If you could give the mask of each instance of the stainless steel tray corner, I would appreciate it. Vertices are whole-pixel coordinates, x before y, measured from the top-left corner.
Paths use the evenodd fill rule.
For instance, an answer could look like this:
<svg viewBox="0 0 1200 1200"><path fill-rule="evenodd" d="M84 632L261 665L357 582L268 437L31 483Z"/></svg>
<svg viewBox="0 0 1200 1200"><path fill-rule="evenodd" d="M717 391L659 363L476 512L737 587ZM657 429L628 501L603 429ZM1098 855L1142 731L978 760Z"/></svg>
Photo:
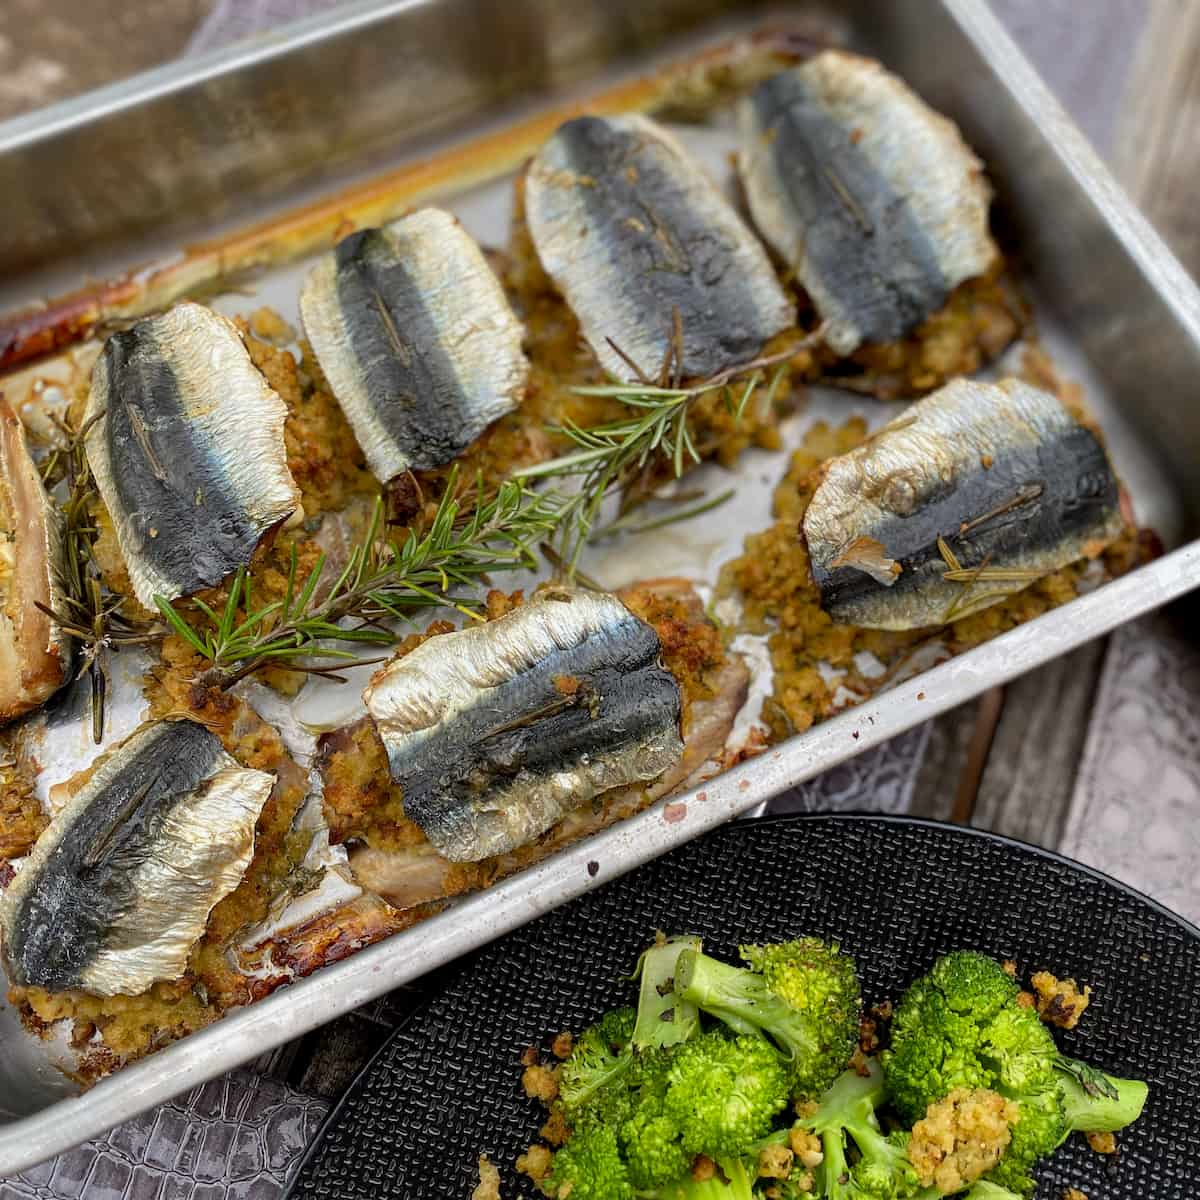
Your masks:
<svg viewBox="0 0 1200 1200"><path fill-rule="evenodd" d="M109 260L138 261L138 250L246 209L278 207L395 154L414 155L433 139L536 105L604 72L629 71L708 36L796 18L844 27L852 43L882 58L959 123L986 161L997 186L999 209L1023 250L1027 275L1115 405L1103 418L1129 430L1137 449L1121 469L1151 479L1173 499L1149 518L1172 550L1158 561L892 689L675 800L686 815L668 822L659 805L471 898L426 922L305 979L123 1070L80 1096L33 1051L10 1009L0 1007L0 1176L16 1172L402 984L829 768L1200 585L1200 292L1123 194L981 0L934 0L922 5L816 2L761 6L732 0L644 0L566 5L530 0L495 7L484 0L389 0L356 4L269 40L159 71L0 129L0 190L8 219L0 225L0 269L7 294L32 294L49 279ZM118 199L111 164L149 174ZM46 207L45 178L72 203ZM115 211L96 217L106 187Z"/></svg>

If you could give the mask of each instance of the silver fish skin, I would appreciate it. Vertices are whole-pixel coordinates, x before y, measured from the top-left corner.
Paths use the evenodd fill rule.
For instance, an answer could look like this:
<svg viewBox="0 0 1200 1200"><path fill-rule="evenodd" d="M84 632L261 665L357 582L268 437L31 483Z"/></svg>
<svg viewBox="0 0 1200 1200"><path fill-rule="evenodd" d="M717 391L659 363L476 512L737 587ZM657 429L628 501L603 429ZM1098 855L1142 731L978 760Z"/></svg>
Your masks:
<svg viewBox="0 0 1200 1200"><path fill-rule="evenodd" d="M384 484L405 471L438 468L460 455L490 424L516 408L527 384L529 365L522 348L523 329L481 250L451 214L427 207L381 228L365 229L349 235L309 271L299 299L305 333L375 475Z"/></svg>
<svg viewBox="0 0 1200 1200"><path fill-rule="evenodd" d="M613 378L627 379L631 368L613 348L614 341L647 378L656 378L672 342L674 313L677 309L682 324L682 375L701 379L755 357L770 338L796 324L796 315L763 248L713 182L666 129L641 115L607 117L585 116L564 123L535 156L524 179L525 218L540 261L579 320L585 337L603 367Z"/></svg>
<svg viewBox="0 0 1200 1200"><path fill-rule="evenodd" d="M37 605L62 612L62 516L48 497L37 468L32 459L21 422L0 393L0 726L40 706L65 684L71 665L71 642L57 622Z"/></svg>
<svg viewBox="0 0 1200 1200"><path fill-rule="evenodd" d="M102 761L93 774L59 810L0 899L0 936L9 981L56 991L75 989L102 996L140 994L157 981L178 979L186 970L191 948L203 932L211 909L238 885L252 857L256 822L274 783L273 775L239 766L205 727L190 721L144 724Z"/></svg>
<svg viewBox="0 0 1200 1200"><path fill-rule="evenodd" d="M951 121L934 111L901 80L872 59L828 49L803 64L769 78L739 104L742 145L738 164L754 223L776 252L796 273L825 325L824 341L838 354L849 355L863 343L889 343L903 338L944 303L956 285L986 272L999 256L987 226L991 192L981 164Z"/></svg>
<svg viewBox="0 0 1200 1200"><path fill-rule="evenodd" d="M658 663L661 647L656 632L611 595L574 589L546 589L503 618L432 639L380 670L363 695L388 756L391 775L402 787L405 811L445 859L475 861L511 850L536 838L572 809L613 788L654 779L673 766L684 752L680 732L681 697L676 679Z"/></svg>
<svg viewBox="0 0 1200 1200"><path fill-rule="evenodd" d="M216 585L250 559L261 540L301 508L300 494L288 468L283 434L287 408L254 365L233 322L205 307L188 301L109 337L94 368L85 419L93 422L86 437L87 459L110 514L138 601L152 611L156 594L170 600Z"/></svg>
<svg viewBox="0 0 1200 1200"><path fill-rule="evenodd" d="M840 623L869 628L907 630L936 626L991 606L1040 578L1081 559L1095 557L1123 531L1118 482L1098 435L1074 418L1055 396L1013 378L995 384L956 380L915 404L853 451L828 461L801 523L813 579L820 588L822 606ZM964 570L987 569L975 580L946 580L950 568L938 545L939 535ZM1020 572L1016 578L999 578L996 572Z"/></svg>

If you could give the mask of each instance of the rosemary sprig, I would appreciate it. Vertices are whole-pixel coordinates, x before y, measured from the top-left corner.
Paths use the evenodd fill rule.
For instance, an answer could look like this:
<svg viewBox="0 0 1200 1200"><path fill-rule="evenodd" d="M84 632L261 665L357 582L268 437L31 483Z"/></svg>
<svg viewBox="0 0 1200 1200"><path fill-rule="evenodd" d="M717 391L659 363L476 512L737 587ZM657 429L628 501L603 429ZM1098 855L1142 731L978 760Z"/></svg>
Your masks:
<svg viewBox="0 0 1200 1200"><path fill-rule="evenodd" d="M257 608L249 595L250 576L238 570L219 613L196 597L189 602L204 620L190 624L178 606L159 596L154 599L167 624L208 664L203 681L226 689L264 666L275 665L341 680L340 669L366 661L330 642L386 646L396 641L390 623L430 606L450 606L471 617L479 616L470 593L496 572L536 569L539 546L561 575L590 584L577 568L582 549L592 537L620 530L643 531L711 509L728 498L729 492L660 518L633 522L627 515L633 504L654 496L646 483L665 464L676 479L701 456L688 422L697 400L721 392L734 419L740 420L772 367L778 368L766 388L765 403L772 403L798 345L731 369L690 387L677 383L683 333L676 319L675 333L657 385L646 381L575 389L581 394L618 399L632 411L627 418L587 429L569 422L557 429L578 448L566 455L520 471L489 495L481 482L460 496L457 470L452 472L435 516L424 532L410 530L397 539L386 530L381 501L376 506L367 531L336 578L328 579L323 555L302 582L298 578L297 552L293 546L286 594ZM641 484L641 490L615 523L601 530L597 524L605 499L619 492L628 498ZM577 480L576 490L533 489L532 482Z"/></svg>
<svg viewBox="0 0 1200 1200"><path fill-rule="evenodd" d="M943 619L943 624L966 615L993 601L1002 599L1011 593L1012 589L1000 587L976 591L979 583L1031 583L1042 577L1042 572L1012 568L993 568L989 566L990 555L985 557L975 568L965 568L945 539L939 534L937 541L938 550L947 569L942 574L943 580L965 584L964 591L951 602Z"/></svg>
<svg viewBox="0 0 1200 1200"><path fill-rule="evenodd" d="M209 666L205 682L225 689L265 666L274 665L339 679L338 669L364 662L353 652L327 644L333 642L386 646L397 640L386 622L404 618L417 609L445 605L476 619L478 614L467 593L498 572L535 569L537 547L558 525L561 498L556 492L534 493L518 480L506 481L494 494L485 494L481 480L463 496L454 470L433 519L424 531L407 530L399 539L385 528L382 500L377 500L366 532L336 576L329 572L323 553L302 581L299 577L297 549L293 543L287 586L284 597L256 607L250 595L250 577L243 568L236 573L220 612L194 597L192 602L206 620L201 630L189 625L178 606L159 596L155 602L167 623Z"/></svg>
<svg viewBox="0 0 1200 1200"><path fill-rule="evenodd" d="M800 349L795 346L727 370L697 384L684 387L644 382L575 387L576 394L618 400L632 410L630 416L586 429L570 421L552 428L577 448L554 459L522 469L516 477L523 480L578 479L577 490L562 499L556 549L569 575L575 574L584 546L595 537L629 527L622 520L630 508L649 497L648 484L663 467L677 480L691 464L700 464L703 455L695 442L689 420L698 400L719 392L736 422L741 420L771 367L777 367L767 387L764 403L771 404L786 373L785 363ZM624 495L624 513L610 525L601 528L598 523L605 501L616 493ZM642 529L653 528L715 506L712 502L642 525ZM659 379L668 379L672 371L669 359Z"/></svg>
<svg viewBox="0 0 1200 1200"><path fill-rule="evenodd" d="M62 540L61 570L58 579L58 603L54 606L36 605L77 642L79 662L76 679L88 674L91 688L92 737L97 744L102 743L105 720L105 705L109 682L107 659L109 649L154 642L164 637L165 629L128 617L122 611L126 597L107 588L95 559L94 547L99 531L91 521L97 490L87 459L84 438L101 413L78 429L63 421L58 421L63 442L42 461L42 480L49 493L61 492Z"/></svg>

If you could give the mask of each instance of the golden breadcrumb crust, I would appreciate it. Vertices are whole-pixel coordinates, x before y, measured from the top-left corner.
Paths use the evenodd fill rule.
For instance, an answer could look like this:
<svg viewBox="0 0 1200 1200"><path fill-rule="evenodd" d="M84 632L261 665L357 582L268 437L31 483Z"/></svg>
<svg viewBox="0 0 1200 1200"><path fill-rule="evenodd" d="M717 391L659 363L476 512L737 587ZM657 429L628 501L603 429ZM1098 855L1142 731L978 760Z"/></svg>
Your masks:
<svg viewBox="0 0 1200 1200"><path fill-rule="evenodd" d="M1016 1103L988 1089L955 1088L940 1100L929 1105L925 1116L914 1125L909 1142L908 1156L924 1187L934 1186L947 1195L962 1190L997 1165L1011 1139L1011 1127L1018 1119L1019 1109Z"/></svg>

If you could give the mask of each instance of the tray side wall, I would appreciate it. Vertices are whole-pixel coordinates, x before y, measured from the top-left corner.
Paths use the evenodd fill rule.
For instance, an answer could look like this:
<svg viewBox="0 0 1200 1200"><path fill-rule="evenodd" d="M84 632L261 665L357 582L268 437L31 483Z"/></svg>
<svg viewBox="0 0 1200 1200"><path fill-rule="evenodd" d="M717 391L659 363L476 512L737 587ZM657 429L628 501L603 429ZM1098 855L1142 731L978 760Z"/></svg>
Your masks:
<svg viewBox="0 0 1200 1200"><path fill-rule="evenodd" d="M1186 538L1200 534L1200 293L1195 283L1127 196L982 0L945 0L946 21L913 20L910 6L861 1L851 14L855 29L870 31L870 49L899 71L927 100L952 115L987 166L998 193L997 216L1005 243L1019 248L1022 268L1036 284L1039 302L1048 301L1110 389L1128 420L1156 451L1187 508Z"/></svg>
<svg viewBox="0 0 1200 1200"><path fill-rule="evenodd" d="M612 60L645 50L672 34L739 6L736 0L609 0L603 3L563 5L552 0L507 0L501 5L468 0L368 0L240 46L173 64L0 126L0 190L5 218L0 224L0 279L63 262L162 228L198 228L285 194L287 190L358 165L498 109L515 99L539 96Z"/></svg>

